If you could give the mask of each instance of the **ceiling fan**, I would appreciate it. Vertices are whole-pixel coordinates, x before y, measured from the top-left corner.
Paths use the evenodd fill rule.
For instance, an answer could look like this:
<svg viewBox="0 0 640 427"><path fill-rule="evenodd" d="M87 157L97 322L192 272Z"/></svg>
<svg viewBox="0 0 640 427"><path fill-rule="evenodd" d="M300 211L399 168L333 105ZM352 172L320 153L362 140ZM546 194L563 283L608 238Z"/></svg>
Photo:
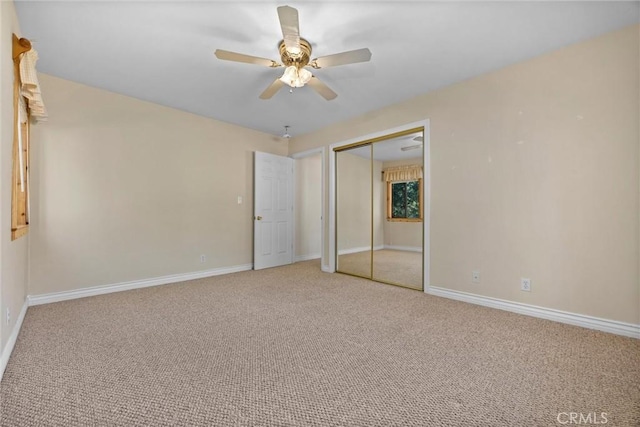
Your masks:
<svg viewBox="0 0 640 427"><path fill-rule="evenodd" d="M302 87L307 84L318 93L327 100L335 99L338 95L305 67L316 69L369 61L371 57L370 49L366 48L339 53L317 58L311 59L312 48L310 43L299 35L298 9L288 6L281 6L277 9L284 40L279 41L280 62L264 58L218 49L214 52L218 59L259 65L273 68L286 67L283 75L279 77L265 89L259 97L263 99L269 99L277 93L283 86L288 85L292 88Z"/></svg>

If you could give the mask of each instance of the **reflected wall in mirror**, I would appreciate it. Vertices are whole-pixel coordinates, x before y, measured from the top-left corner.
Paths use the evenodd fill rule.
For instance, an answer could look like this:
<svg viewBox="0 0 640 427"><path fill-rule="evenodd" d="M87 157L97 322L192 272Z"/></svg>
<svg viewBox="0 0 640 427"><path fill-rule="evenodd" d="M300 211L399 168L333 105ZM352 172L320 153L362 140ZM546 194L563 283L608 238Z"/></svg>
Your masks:
<svg viewBox="0 0 640 427"><path fill-rule="evenodd" d="M362 145L336 152L336 217L337 271L391 284L423 290L423 163L422 130L410 134Z"/></svg>
<svg viewBox="0 0 640 427"><path fill-rule="evenodd" d="M337 271L371 279L372 217L371 213L372 197L372 187L371 176L372 172L371 145L365 145L357 148L336 153L336 197Z"/></svg>

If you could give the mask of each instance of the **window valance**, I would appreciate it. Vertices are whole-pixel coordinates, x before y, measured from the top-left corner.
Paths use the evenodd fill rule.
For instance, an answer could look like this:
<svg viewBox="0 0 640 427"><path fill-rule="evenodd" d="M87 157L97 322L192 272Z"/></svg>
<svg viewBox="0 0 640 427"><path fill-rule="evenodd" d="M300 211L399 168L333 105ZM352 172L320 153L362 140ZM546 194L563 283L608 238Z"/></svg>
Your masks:
<svg viewBox="0 0 640 427"><path fill-rule="evenodd" d="M43 101L35 65L38 59L38 53L33 48L23 53L19 60L20 80L20 94L27 100L30 116L37 121L42 121L47 119L47 112ZM21 108L21 118L23 123L27 121L26 109L23 105Z"/></svg>
<svg viewBox="0 0 640 427"><path fill-rule="evenodd" d="M384 175L384 179L386 182L397 181L414 181L423 178L423 167L420 165L407 165L403 166L393 167L388 168L383 171Z"/></svg>

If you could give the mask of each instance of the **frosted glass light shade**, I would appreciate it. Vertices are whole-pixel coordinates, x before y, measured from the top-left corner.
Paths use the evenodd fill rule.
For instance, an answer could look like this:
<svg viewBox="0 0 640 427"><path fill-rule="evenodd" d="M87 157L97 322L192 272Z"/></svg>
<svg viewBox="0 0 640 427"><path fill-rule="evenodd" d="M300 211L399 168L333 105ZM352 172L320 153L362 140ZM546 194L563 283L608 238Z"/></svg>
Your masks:
<svg viewBox="0 0 640 427"><path fill-rule="evenodd" d="M279 79L284 83L294 88L303 87L307 83L308 83L312 76L311 72L303 68L299 69L295 66L290 66L285 69L283 76Z"/></svg>
<svg viewBox="0 0 640 427"><path fill-rule="evenodd" d="M308 83L312 77L312 73L306 69L302 68L303 69L298 70L298 77L302 83L301 87L302 86Z"/></svg>

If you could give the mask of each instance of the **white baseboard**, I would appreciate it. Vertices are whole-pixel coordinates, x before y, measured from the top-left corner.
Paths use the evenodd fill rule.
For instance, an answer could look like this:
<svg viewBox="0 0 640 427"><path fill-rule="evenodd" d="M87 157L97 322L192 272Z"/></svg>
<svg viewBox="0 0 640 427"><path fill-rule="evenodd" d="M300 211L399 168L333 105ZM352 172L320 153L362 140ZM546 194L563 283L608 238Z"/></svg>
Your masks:
<svg viewBox="0 0 640 427"><path fill-rule="evenodd" d="M1 381L5 370L9 360L11 354L15 346L17 339L19 333L28 307L28 300L25 301L17 318L12 331L6 344L0 355L0 381Z"/></svg>
<svg viewBox="0 0 640 427"><path fill-rule="evenodd" d="M338 255L343 255L361 252L366 252L371 250L371 246L365 246L363 247L359 247L346 249L342 249L338 251ZM373 250L381 250L385 247L382 245L378 246L373 247Z"/></svg>
<svg viewBox="0 0 640 427"><path fill-rule="evenodd" d="M402 246L388 245L384 245L384 249L396 250L400 251L421 252L422 252L422 247Z"/></svg>
<svg viewBox="0 0 640 427"><path fill-rule="evenodd" d="M253 264L245 264L236 266L219 268L194 272L159 277L101 286L92 287L53 293L28 296L28 305L31 306L69 300L86 297L142 288L167 284L191 280L226 274L250 270L253 268Z"/></svg>
<svg viewBox="0 0 640 427"><path fill-rule="evenodd" d="M431 286L427 292L432 295L448 298L479 305L489 307L568 324L611 333L624 336L640 339L640 324L634 324L605 319L579 314L531 305L493 298L469 293Z"/></svg>
<svg viewBox="0 0 640 427"><path fill-rule="evenodd" d="M294 261L294 262L298 262L310 260L319 259L321 258L321 254L319 253L314 253L316 254L311 254L295 256Z"/></svg>
<svg viewBox="0 0 640 427"><path fill-rule="evenodd" d="M329 265L321 265L321 271L328 273L333 273L336 272L331 270Z"/></svg>

